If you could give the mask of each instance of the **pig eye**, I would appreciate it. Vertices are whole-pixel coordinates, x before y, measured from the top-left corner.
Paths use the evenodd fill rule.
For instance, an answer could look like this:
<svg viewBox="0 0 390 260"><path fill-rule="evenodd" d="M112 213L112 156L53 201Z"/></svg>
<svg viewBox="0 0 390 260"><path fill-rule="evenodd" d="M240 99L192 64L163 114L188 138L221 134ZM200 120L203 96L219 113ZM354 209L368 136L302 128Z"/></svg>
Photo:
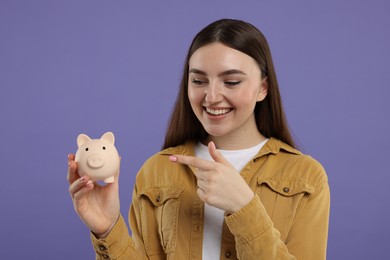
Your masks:
<svg viewBox="0 0 390 260"><path fill-rule="evenodd" d="M86 148L85 151L88 151L89 149L90 148Z"/></svg>
<svg viewBox="0 0 390 260"><path fill-rule="evenodd" d="M101 148L104 150L107 148L104 146Z"/></svg>

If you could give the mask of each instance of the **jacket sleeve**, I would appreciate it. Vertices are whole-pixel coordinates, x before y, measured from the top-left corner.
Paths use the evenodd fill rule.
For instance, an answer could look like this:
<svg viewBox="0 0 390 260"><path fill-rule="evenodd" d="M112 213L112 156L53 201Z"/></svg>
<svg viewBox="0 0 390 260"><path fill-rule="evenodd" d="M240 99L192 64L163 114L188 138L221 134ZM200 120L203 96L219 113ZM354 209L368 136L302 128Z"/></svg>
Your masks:
<svg viewBox="0 0 390 260"><path fill-rule="evenodd" d="M326 259L326 253L330 204L330 194L327 179L318 184L315 191L311 194L294 220L285 242L281 240L279 231L274 227L271 219L268 215L257 194L252 201L241 210L231 215L225 217L226 223L235 238L237 254L238 258L242 260L261 259L290 259L309 260L314 259L319 260ZM242 223L250 223L249 225Z"/></svg>
<svg viewBox="0 0 390 260"><path fill-rule="evenodd" d="M98 239L91 231L91 238L94 250L95 250L97 260L110 259L137 259L133 241L129 235L127 227L125 221L121 215L118 221L107 237L103 239Z"/></svg>
<svg viewBox="0 0 390 260"><path fill-rule="evenodd" d="M140 212L134 209L138 207L138 202L135 198L135 193L133 193L133 202L130 209L129 215L130 225L132 229L132 236L130 236L124 219L122 215L120 217L118 221L107 237L103 239L99 239L91 232L91 238L92 242L96 255L96 260L114 259L119 260L142 260L147 259L144 247L140 234L139 226L136 221L139 217L136 212Z"/></svg>

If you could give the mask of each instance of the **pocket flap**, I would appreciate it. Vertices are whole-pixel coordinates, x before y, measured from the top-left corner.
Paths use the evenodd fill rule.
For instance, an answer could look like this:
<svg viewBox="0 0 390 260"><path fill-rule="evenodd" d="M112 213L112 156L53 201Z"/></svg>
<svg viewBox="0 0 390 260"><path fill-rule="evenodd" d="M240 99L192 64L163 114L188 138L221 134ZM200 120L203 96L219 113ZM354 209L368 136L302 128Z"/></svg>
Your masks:
<svg viewBox="0 0 390 260"><path fill-rule="evenodd" d="M139 193L139 197L146 196L154 205L155 206L160 206L164 204L167 200L179 198L184 189L185 188L173 187L165 186L163 187L152 187L144 190Z"/></svg>
<svg viewBox="0 0 390 260"><path fill-rule="evenodd" d="M308 193L310 194L314 192L314 187L311 185L303 182L297 181L276 180L274 179L264 179L260 177L256 180L259 186L263 184L265 184L274 191L284 196L293 196L300 193Z"/></svg>

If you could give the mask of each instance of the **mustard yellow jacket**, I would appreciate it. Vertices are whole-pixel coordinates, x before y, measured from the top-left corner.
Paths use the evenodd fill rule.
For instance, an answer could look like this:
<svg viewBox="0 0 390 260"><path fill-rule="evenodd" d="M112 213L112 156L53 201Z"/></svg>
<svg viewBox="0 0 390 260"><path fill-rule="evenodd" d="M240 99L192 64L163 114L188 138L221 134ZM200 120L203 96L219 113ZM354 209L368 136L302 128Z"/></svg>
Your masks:
<svg viewBox="0 0 390 260"><path fill-rule="evenodd" d="M271 138L258 153L242 170L241 174L255 193L253 200L238 212L225 216L222 234L221 254L220 259L238 259L245 260L264 259L268 260L277 259L319 260L326 259L326 253L330 204L330 193L326 174L323 168L316 160L294 149L278 140ZM132 235L130 236L122 215L106 239L98 239L92 234L91 236L97 259L132 259L136 260L151 259L200 260L202 255L203 219L204 204L197 195L196 179L190 166L171 163L167 155L174 154L194 155L194 143L187 144L161 151L147 160L137 175L129 215L129 219Z"/></svg>

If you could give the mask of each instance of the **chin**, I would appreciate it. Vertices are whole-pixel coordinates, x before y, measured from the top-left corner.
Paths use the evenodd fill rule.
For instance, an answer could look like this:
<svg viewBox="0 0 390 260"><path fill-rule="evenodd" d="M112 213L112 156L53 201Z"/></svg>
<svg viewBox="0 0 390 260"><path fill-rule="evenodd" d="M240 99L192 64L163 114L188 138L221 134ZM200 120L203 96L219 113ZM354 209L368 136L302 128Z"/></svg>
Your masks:
<svg viewBox="0 0 390 260"><path fill-rule="evenodd" d="M205 128L206 132L211 136L219 137L223 136L227 134L226 130L219 129L215 129Z"/></svg>

